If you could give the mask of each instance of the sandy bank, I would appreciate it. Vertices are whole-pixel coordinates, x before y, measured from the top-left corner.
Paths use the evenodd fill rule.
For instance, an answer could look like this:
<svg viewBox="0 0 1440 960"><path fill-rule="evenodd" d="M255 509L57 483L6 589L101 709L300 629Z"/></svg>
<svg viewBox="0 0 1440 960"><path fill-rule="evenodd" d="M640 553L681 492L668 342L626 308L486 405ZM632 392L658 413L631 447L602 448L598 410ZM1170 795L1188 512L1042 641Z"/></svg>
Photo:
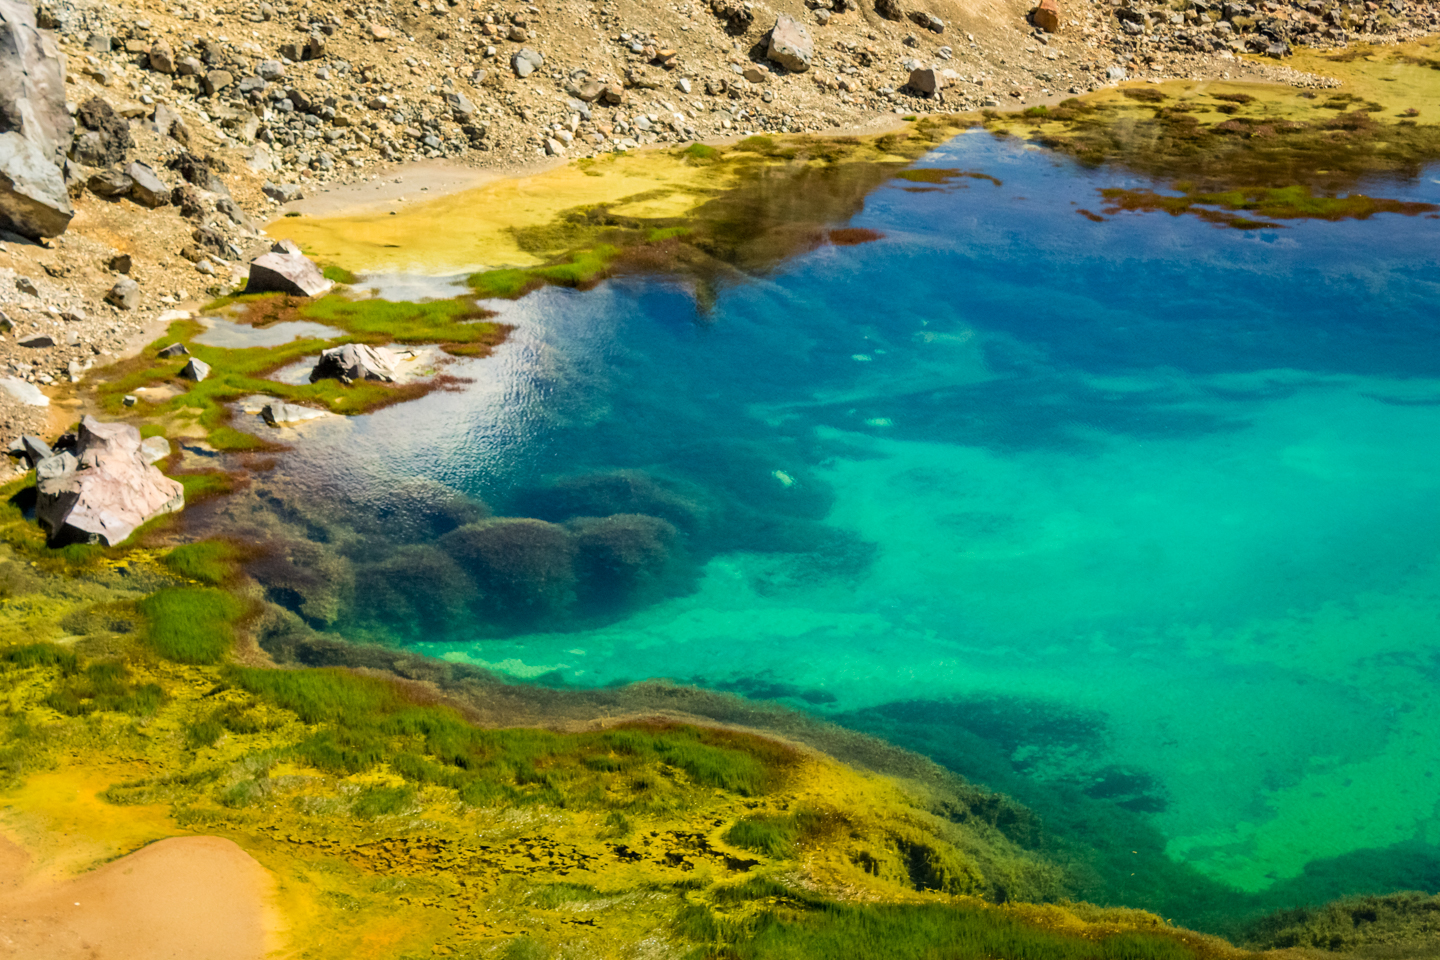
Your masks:
<svg viewBox="0 0 1440 960"><path fill-rule="evenodd" d="M0 838L0 957L55 960L75 958L123 960L258 960L278 945L279 918L271 903L274 885L269 873L232 841L214 837L185 837L162 840L86 874L58 881L26 876L31 860L21 847Z"/></svg>

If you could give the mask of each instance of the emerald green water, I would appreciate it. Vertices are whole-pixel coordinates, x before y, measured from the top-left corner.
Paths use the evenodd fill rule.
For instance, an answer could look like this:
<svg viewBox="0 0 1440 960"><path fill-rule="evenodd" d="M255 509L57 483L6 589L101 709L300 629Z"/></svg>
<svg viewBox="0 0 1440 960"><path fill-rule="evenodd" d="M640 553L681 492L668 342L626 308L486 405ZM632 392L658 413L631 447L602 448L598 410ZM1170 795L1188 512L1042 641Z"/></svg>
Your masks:
<svg viewBox="0 0 1440 960"><path fill-rule="evenodd" d="M585 292L551 289L496 307L518 331L494 358L462 364L470 386L367 416L303 444L281 464L281 475L313 496L348 501L421 543L430 528L405 528L416 477L483 499L496 513L563 521L586 510L557 501L555 479L625 470L670 492L610 512L661 514L678 527L674 561L650 592L608 603L597 593L564 616L495 624L422 606L370 608L361 633L532 681L589 687L659 677L778 700L924 752L971 779L1011 793L1043 814L1052 844L1088 863L1083 894L1218 929L1239 915L1357 892L1440 888L1440 282L1440 220L1391 216L1246 233L1164 215L1124 215L1099 224L1075 213L1124 177L1079 170L1036 151L969 133L922 161L997 176L929 192L882 186L852 223L885 234L878 243L822 248L722 292L708 315L680 285L634 278ZM1440 172L1384 187L1384 196L1440 201ZM400 594L436 588L402 561L384 569Z"/></svg>

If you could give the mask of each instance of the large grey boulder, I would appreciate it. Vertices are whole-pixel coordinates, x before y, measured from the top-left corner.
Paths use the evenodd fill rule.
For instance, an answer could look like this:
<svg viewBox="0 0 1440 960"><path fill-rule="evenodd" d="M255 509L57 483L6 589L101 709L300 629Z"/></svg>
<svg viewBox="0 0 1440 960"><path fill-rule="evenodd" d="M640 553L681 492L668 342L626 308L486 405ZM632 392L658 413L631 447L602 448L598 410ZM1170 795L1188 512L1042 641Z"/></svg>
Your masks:
<svg viewBox="0 0 1440 960"><path fill-rule="evenodd" d="M65 231L74 213L61 169L41 147L15 132L0 133L0 218L9 229L28 238L37 239L57 236Z"/></svg>
<svg viewBox="0 0 1440 960"><path fill-rule="evenodd" d="M66 107L64 61L52 34L38 28L34 8L20 0L0 0L0 131L14 132L33 143L49 161L59 166L69 150L75 125Z"/></svg>
<svg viewBox="0 0 1440 960"><path fill-rule="evenodd" d="M126 539L138 526L154 517L183 508L184 501L183 487L148 462L138 429L123 423L102 423L87 415L82 421L74 453L59 453L37 464L37 518L54 543L87 542L112 546Z"/></svg>
<svg viewBox="0 0 1440 960"><path fill-rule="evenodd" d="M768 59L777 62L792 72L803 72L809 69L814 51L813 42L806 27L790 16L782 14L778 16L772 29L766 55Z"/></svg>
<svg viewBox="0 0 1440 960"><path fill-rule="evenodd" d="M246 293L276 292L296 296L310 297L325 293L333 287L333 282L325 279L317 265L291 244L287 248L278 243L272 250L251 262L248 281L245 289Z"/></svg>
<svg viewBox="0 0 1440 960"><path fill-rule="evenodd" d="M136 161L131 163L126 167L125 172L133 182L130 195L136 202L151 208L166 206L171 203L171 190L159 177L155 170L147 164Z"/></svg>
<svg viewBox="0 0 1440 960"><path fill-rule="evenodd" d="M363 379L390 382L395 379L396 358L392 352L384 348L375 348L362 344L347 344L323 351L310 376L311 383L324 379L338 379L347 384L355 380Z"/></svg>

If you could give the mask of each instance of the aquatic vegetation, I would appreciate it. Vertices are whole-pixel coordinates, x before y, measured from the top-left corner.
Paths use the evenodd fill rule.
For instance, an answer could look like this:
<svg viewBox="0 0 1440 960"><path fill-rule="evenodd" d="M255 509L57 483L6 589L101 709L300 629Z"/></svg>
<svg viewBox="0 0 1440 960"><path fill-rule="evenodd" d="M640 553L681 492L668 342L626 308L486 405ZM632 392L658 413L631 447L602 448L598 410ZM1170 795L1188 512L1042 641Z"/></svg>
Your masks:
<svg viewBox="0 0 1440 960"><path fill-rule="evenodd" d="M676 528L664 519L636 514L615 514L605 517L585 517L572 519L565 525L573 538L575 553L574 562L580 601L591 605L622 606L643 597L650 598L665 590L667 579L671 576L678 536Z"/></svg>
<svg viewBox="0 0 1440 960"><path fill-rule="evenodd" d="M235 642L234 625L244 612L244 604L229 593L215 588L189 588L173 587L159 590L139 602L138 610L147 620L147 637L155 651L167 659L189 664L213 664L221 661Z"/></svg>
<svg viewBox="0 0 1440 960"><path fill-rule="evenodd" d="M1440 206L1428 203L1400 201L1355 194L1339 197L1316 197L1307 186L1238 189L1220 193L1187 192L1178 197L1159 194L1152 190L1140 189L1107 188L1099 191L1110 205L1103 212L1111 216L1122 211L1163 211L1174 216L1193 214L1218 225L1241 229L1277 228L1276 219L1319 219L1323 220L1364 219L1379 213L1393 213L1409 216L1440 210ZM1225 211L1245 211L1270 220L1261 220L1229 214Z"/></svg>
<svg viewBox="0 0 1440 960"><path fill-rule="evenodd" d="M1279 911L1262 918L1249 926L1245 936L1246 944L1255 949L1309 948L1340 953L1400 958L1433 956L1440 948L1440 895L1430 895L1420 892L1406 892L1380 896L1351 897L1329 903L1321 907Z"/></svg>
<svg viewBox="0 0 1440 960"><path fill-rule="evenodd" d="M623 514L657 517L692 535L698 534L706 528L709 509L700 490L693 486L662 479L639 471L619 471L614 473L590 474L560 478L545 487L531 490L523 494L516 505L518 512L554 522L561 522L578 517L602 517Z"/></svg>
<svg viewBox="0 0 1440 960"><path fill-rule="evenodd" d="M219 585L237 574L238 551L232 544L221 541L208 540L175 547L163 557L162 562L180 576L209 585Z"/></svg>
<svg viewBox="0 0 1440 960"><path fill-rule="evenodd" d="M478 591L471 604L495 620L509 623L542 621L561 612L573 600L575 547L565 528L542 520L526 518L490 519L458 528L441 538L439 544L473 580Z"/></svg>

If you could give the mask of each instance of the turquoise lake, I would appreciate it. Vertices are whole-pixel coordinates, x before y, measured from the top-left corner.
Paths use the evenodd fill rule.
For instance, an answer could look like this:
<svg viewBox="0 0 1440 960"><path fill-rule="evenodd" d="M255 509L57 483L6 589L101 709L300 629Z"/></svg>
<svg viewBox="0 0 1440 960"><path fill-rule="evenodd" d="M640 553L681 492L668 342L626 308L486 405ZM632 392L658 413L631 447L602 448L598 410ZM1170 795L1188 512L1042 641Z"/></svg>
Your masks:
<svg viewBox="0 0 1440 960"><path fill-rule="evenodd" d="M1383 215L1361 222L1288 221L1283 229L1241 231L1165 214L1119 214L1097 223L1076 211L1101 209L1097 188L1149 184L976 132L956 138L920 164L987 173L934 190L895 180L871 192L850 224L884 234L877 242L817 248L744 282L725 283L708 313L682 283L631 277L584 291L552 288L493 306L517 331L491 358L450 367L472 383L316 432L283 458L276 475L315 495L404 519L406 486L417 476L484 500L496 514L566 519L545 492L557 478L620 473L705 505L705 533L683 587L565 625L495 632L454 622L405 624L403 640L425 654L476 664L526 682L595 687L659 677L781 702L911 748L1037 809L1056 842L1085 848L1087 898L1155 909L1177 921L1216 930L1237 916L1354 893L1440 888L1440 219ZM1440 170L1411 181L1371 185L1376 195L1440 203Z"/></svg>

